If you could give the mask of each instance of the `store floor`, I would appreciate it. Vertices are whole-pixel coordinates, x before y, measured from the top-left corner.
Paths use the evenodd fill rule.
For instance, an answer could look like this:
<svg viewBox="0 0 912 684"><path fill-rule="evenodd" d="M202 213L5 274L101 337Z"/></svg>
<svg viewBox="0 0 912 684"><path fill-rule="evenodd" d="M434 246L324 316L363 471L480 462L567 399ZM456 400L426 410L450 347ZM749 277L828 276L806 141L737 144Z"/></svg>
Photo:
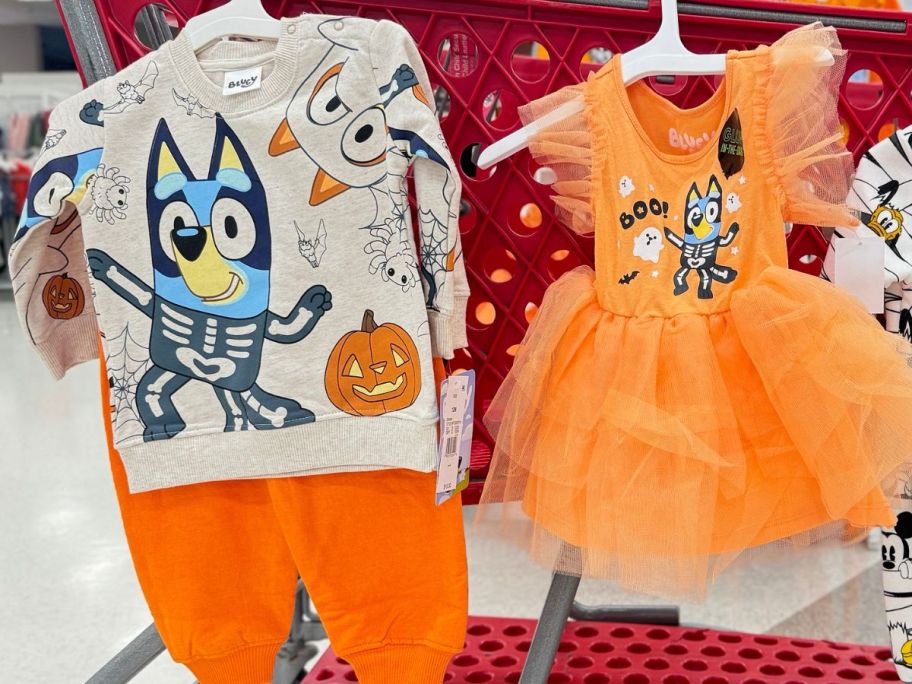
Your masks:
<svg viewBox="0 0 912 684"><path fill-rule="evenodd" d="M11 301L0 294L0 483L0 654L0 682L69 684L82 682L151 621L131 566L120 523L104 450L95 365L87 365L71 372L62 382L55 383L25 343ZM797 552L776 562L753 563L732 571L720 581L706 605L683 607L683 620L692 624L886 645L876 554L862 545ZM474 534L469 533L472 614L536 617L548 587L549 573L531 565L521 553L486 536ZM139 684L188 684L193 678L164 655L135 680ZM630 603L638 600L599 583L585 582L579 598L588 603Z"/></svg>

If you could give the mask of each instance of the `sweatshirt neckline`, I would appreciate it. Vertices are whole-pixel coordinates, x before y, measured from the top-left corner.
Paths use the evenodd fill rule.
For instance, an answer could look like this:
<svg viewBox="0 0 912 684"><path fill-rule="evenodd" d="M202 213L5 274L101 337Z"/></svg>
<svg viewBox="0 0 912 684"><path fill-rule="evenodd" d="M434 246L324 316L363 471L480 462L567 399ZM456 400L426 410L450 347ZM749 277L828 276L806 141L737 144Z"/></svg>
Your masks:
<svg viewBox="0 0 912 684"><path fill-rule="evenodd" d="M177 76L194 97L198 97L202 105L221 114L239 114L262 108L278 100L290 90L294 84L298 65L298 58L302 37L306 32L301 24L305 17L294 19L282 18L279 38L270 52L251 50L251 46L258 43L228 42L220 45L219 59L232 62L232 70L238 70L263 63L267 57L274 63L274 68L263 80L259 89L225 97L222 87L208 77L188 37L181 33L168 44L170 54Z"/></svg>

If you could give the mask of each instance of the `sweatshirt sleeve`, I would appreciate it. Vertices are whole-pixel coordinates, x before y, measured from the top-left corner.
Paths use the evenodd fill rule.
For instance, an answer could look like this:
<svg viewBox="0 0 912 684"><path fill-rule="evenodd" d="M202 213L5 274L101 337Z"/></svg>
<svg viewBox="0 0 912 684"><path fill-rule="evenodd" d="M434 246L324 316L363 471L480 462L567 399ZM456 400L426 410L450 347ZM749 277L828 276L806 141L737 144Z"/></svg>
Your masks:
<svg viewBox="0 0 912 684"><path fill-rule="evenodd" d="M419 265L428 313L434 355L449 359L455 350L466 346L466 308L469 292L465 271L459 229L459 215L461 184L458 172L444 139L434 108L430 83L420 55L411 37L403 27L388 21L380 21L374 29L371 41L371 61L385 111L391 150L406 157L413 171L419 229Z"/></svg>
<svg viewBox="0 0 912 684"><path fill-rule="evenodd" d="M73 366L98 357L96 321L86 263L81 220L76 208L90 188L100 163L104 142L104 129L100 119L103 81L58 105L50 115L48 132L34 166L21 216L10 250L9 259L14 295L20 322L31 343L55 378L59 379Z"/></svg>

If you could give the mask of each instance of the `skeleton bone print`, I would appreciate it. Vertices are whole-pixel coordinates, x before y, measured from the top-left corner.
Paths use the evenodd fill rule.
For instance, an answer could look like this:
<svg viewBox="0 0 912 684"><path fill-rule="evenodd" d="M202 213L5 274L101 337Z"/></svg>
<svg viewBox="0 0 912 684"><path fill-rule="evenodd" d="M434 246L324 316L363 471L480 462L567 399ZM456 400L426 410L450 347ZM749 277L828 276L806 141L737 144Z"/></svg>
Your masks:
<svg viewBox="0 0 912 684"><path fill-rule="evenodd" d="M164 119L159 120L150 152L147 173L149 225L153 281L151 286L102 250L91 248L86 253L93 277L152 320L149 348L151 363L136 388L137 404L145 441L172 439L187 427L173 396L191 380L211 385L224 412L224 431L266 430L315 421L314 413L293 399L269 393L257 384L265 341L292 345L306 338L332 305L331 293L321 284L312 285L301 295L289 314L282 316L269 310L269 282L271 267L271 235L266 194L255 167L239 137L222 117L216 117L211 159L207 176L195 176Z"/></svg>
<svg viewBox="0 0 912 684"><path fill-rule="evenodd" d="M736 269L717 263L718 250L731 244L739 231L739 223L733 222L723 236L722 189L716 175L711 175L705 195L701 193L695 181L692 185L686 199L683 238L666 226L665 235L669 242L681 251L680 268L674 275L674 295L679 296L689 290L688 277L691 272L696 272L699 278L697 295L698 299L713 299L712 285L714 281L724 284L732 283L737 275Z"/></svg>

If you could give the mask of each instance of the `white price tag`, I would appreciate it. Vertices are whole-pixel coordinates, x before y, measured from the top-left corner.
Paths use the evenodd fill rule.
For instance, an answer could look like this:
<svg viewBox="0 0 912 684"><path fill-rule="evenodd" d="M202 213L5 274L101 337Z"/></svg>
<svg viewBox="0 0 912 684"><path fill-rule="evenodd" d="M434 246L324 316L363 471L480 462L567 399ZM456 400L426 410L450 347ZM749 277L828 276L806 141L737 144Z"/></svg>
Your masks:
<svg viewBox="0 0 912 684"><path fill-rule="evenodd" d="M440 436L438 445L436 499L438 506L463 488L467 478L471 450L472 430L474 415L474 371L466 371L446 378L441 384L439 415Z"/></svg>
<svg viewBox="0 0 912 684"><path fill-rule="evenodd" d="M878 236L865 232L860 232L856 235L849 232L847 237L833 236L834 257L833 262L833 280L836 285L857 297L870 313L883 313L884 309L884 240Z"/></svg>

